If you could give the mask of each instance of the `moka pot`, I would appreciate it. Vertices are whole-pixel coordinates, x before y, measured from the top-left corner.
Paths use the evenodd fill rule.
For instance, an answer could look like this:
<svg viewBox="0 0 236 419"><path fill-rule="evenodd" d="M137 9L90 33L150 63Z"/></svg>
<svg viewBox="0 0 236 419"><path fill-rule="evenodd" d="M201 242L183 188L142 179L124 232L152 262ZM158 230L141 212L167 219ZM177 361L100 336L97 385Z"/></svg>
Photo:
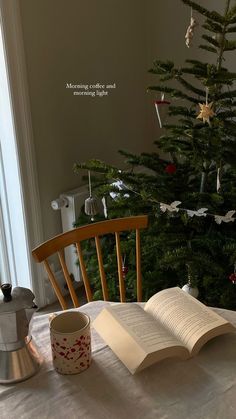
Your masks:
<svg viewBox="0 0 236 419"><path fill-rule="evenodd" d="M37 308L34 303L34 295L29 289L21 287L15 287L12 292L12 284L2 284L1 288L3 295L0 295L0 383L5 384L22 381L34 375L38 370L42 362L42 359L35 346L29 333L29 324L35 310Z"/></svg>

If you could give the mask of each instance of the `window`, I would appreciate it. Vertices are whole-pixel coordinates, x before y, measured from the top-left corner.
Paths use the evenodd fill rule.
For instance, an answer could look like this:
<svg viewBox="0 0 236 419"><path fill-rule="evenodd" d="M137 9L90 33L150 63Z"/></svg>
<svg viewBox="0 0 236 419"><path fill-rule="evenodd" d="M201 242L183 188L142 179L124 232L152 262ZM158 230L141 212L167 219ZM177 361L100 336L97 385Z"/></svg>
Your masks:
<svg viewBox="0 0 236 419"><path fill-rule="evenodd" d="M39 307L45 305L46 300L45 293L44 272L41 267L32 262L31 249L43 241L43 237L37 176L34 152L34 145L31 122L31 115L29 103L27 79L26 73L19 3L14 0L0 0L0 143L1 147L0 172L0 237L1 241L0 250L0 269L1 281L8 281L15 285L31 288L36 296L36 302Z"/></svg>
<svg viewBox="0 0 236 419"><path fill-rule="evenodd" d="M27 287L31 287L29 260L27 248L27 244L23 206L21 186L18 163L15 136L13 119L8 82L5 58L2 34L2 29L0 35L0 178L0 223L1 249L1 282L11 282L13 286L19 285Z"/></svg>

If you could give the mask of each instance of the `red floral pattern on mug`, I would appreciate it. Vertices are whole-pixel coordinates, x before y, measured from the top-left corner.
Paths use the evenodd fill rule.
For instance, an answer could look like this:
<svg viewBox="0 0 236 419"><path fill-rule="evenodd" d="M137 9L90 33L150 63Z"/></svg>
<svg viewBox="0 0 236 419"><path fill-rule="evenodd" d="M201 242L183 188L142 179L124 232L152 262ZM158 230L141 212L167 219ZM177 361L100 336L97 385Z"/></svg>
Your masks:
<svg viewBox="0 0 236 419"><path fill-rule="evenodd" d="M79 312L80 316L86 316L87 325L80 330L67 334L58 332L51 327L51 343L52 355L53 363L55 368L59 373L66 374L73 374L81 372L89 367L91 363L91 346L90 325L88 316L84 315L85 314Z"/></svg>
<svg viewBox="0 0 236 419"><path fill-rule="evenodd" d="M76 339L72 346L67 343L63 343L63 345L59 342L55 336L53 336L51 345L54 356L57 356L62 357L67 360L71 360L75 361L83 357L88 358L91 352L91 340L90 335L85 336L83 335L79 338L81 339Z"/></svg>

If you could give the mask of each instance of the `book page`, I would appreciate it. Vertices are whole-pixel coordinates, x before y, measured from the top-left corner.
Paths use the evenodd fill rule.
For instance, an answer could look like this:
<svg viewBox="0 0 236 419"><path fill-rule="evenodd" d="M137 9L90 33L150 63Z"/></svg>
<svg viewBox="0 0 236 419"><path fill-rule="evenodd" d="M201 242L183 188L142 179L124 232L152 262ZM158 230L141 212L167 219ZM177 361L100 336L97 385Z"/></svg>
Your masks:
<svg viewBox="0 0 236 419"><path fill-rule="evenodd" d="M113 315L111 311L107 309L103 309L94 321L93 326L100 335L104 340L110 347L116 355L124 364L129 370L133 374L142 363L146 357L146 353L143 349L129 334L119 323Z"/></svg>
<svg viewBox="0 0 236 419"><path fill-rule="evenodd" d="M169 334L161 324L154 319L139 306L133 303L126 303L113 305L102 310L102 311L94 321L93 325L97 331L114 352L126 366L132 374L156 362L169 357L178 357L182 359L189 359L189 353L185 347L174 337Z"/></svg>
<svg viewBox="0 0 236 419"><path fill-rule="evenodd" d="M208 336L208 340L212 337L234 329L226 320L194 298L179 288L177 287L164 290L154 295L146 304L144 310L150 314L156 319L161 322L164 327L187 347L191 353L199 340L204 336ZM214 331L216 332L211 335L209 331ZM218 334L216 331L218 328Z"/></svg>
<svg viewBox="0 0 236 419"><path fill-rule="evenodd" d="M164 348L170 347L181 346L181 343L162 326L161 323L155 320L138 305L133 303L127 303L125 304L121 304L113 305L107 310L111 310L113 315L119 322L128 332L141 347L147 352L151 352L160 350Z"/></svg>

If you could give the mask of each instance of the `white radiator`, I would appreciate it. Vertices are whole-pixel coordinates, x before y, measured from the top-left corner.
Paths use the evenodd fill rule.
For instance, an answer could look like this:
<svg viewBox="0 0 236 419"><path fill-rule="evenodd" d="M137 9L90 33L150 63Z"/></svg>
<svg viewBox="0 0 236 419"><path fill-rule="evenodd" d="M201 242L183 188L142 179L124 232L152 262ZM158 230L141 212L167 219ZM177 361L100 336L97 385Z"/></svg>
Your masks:
<svg viewBox="0 0 236 419"><path fill-rule="evenodd" d="M51 205L54 210L61 210L61 215L63 233L72 229L74 223L78 217L85 200L89 195L88 191L88 187L86 185L75 189L61 194L59 198L51 202ZM65 257L67 266L70 274L73 274L74 279L78 282L81 280L80 275L80 271L78 265L76 265L77 257L74 246L70 246L65 249Z"/></svg>

